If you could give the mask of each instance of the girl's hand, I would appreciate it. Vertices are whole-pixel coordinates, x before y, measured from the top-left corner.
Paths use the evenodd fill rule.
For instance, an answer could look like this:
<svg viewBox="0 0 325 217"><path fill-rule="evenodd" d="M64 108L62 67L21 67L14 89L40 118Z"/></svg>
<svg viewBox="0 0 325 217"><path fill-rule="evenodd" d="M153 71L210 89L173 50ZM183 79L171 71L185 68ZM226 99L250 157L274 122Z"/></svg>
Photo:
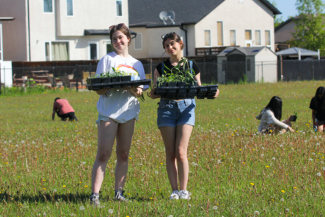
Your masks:
<svg viewBox="0 0 325 217"><path fill-rule="evenodd" d="M161 97L159 95L155 95L155 92L156 88L153 88L149 94L150 98L154 99L159 98Z"/></svg>
<svg viewBox="0 0 325 217"><path fill-rule="evenodd" d="M217 91L214 97L215 98L217 98L220 92L218 88Z"/></svg>
<svg viewBox="0 0 325 217"><path fill-rule="evenodd" d="M293 133L296 132L290 127L288 127L288 130Z"/></svg>
<svg viewBox="0 0 325 217"><path fill-rule="evenodd" d="M131 86L133 87L128 87L124 88L124 89L129 91L132 95L136 97L140 97L143 91L143 89L139 87L137 87Z"/></svg>
<svg viewBox="0 0 325 217"><path fill-rule="evenodd" d="M95 90L95 91L98 95L102 95L109 91L111 89L109 88L104 88L106 89Z"/></svg>

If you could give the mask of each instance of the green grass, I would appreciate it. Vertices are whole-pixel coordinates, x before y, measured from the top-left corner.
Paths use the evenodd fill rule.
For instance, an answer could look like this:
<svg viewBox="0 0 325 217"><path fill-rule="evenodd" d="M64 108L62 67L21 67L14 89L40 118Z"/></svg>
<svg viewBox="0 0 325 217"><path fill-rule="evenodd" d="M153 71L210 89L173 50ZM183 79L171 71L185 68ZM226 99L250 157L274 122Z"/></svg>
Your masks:
<svg viewBox="0 0 325 217"><path fill-rule="evenodd" d="M188 201L168 201L171 190L166 172L164 147L161 136L156 124L158 100L147 99L141 105L140 118L136 125L130 156L128 177L125 185L126 195L132 202L122 203L112 200L114 195L114 181L115 153L109 161L100 195L102 208L94 208L88 204L91 184L91 172L97 149L97 129L95 123L97 116L96 104L98 97L94 92L64 92L6 97L0 97L0 216L108 216L256 216L258 211L261 216L323 216L325 195L324 134L313 133L309 103L317 88L324 85L323 81L268 84L220 85L220 96L215 100L197 100L196 117L196 126L192 134L188 151L190 174L188 189L192 194L192 199ZM259 122L254 118L275 94L283 98L283 119L298 111L298 121L292 126L298 133L273 136L261 136L256 134ZM55 97L66 98L75 109L79 122L64 122L51 120L53 101ZM110 208L114 213L109 213Z"/></svg>

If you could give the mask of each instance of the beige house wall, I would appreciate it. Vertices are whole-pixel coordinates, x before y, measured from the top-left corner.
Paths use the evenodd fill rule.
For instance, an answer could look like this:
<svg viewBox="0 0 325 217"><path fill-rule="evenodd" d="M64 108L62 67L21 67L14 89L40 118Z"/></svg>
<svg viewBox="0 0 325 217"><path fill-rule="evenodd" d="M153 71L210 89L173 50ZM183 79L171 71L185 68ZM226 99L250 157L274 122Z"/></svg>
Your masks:
<svg viewBox="0 0 325 217"><path fill-rule="evenodd" d="M28 61L28 52L27 48L28 44L27 27L27 21L26 23L27 16L26 1L20 0L1 0L0 5L0 13L1 17L13 17L16 19L12 21L2 21L3 33L3 54L4 52L3 61Z"/></svg>
<svg viewBox="0 0 325 217"><path fill-rule="evenodd" d="M165 51L163 48L162 44L162 40L161 36L165 34L170 32L174 32L183 37L183 32L185 32L178 27L163 27L151 28L147 28L143 27L145 28L131 28L131 30L136 32L138 33L142 33L143 41L142 39L143 49L141 50L135 50L134 47L134 40L132 40L133 46L132 44L129 48L129 53L135 58L154 58L169 57L169 56ZM185 48L184 51L185 53Z"/></svg>
<svg viewBox="0 0 325 217"><path fill-rule="evenodd" d="M195 25L195 41L196 47L205 47L204 30L210 30L211 34L211 47L218 47L217 21L223 22L223 46L230 46L230 30L236 30L236 45L243 47L245 46L245 30L252 30L252 46L256 46L255 43L255 30L261 30L261 46L265 46L265 30L270 30L271 36L271 49L274 49L274 23L273 12L258 0L244 0L243 4L237 0L227 0L222 3L214 10L208 15Z"/></svg>
<svg viewBox="0 0 325 217"><path fill-rule="evenodd" d="M132 39L131 44L129 47L129 53L135 58L148 58L149 42L148 44L149 38L149 36L147 32L147 28L143 27L140 27L136 28L132 28L130 29L138 34L141 34L142 38L142 42L141 40L142 45L142 49L135 49L135 39Z"/></svg>
<svg viewBox="0 0 325 217"><path fill-rule="evenodd" d="M84 36L84 29L108 29L109 26L120 23L123 23L128 26L128 0L122 0L122 16L117 16L116 11L116 0L110 0L73 0L73 16L67 16L67 7L66 0L56 0L57 4L57 24L58 22L57 35L60 36Z"/></svg>

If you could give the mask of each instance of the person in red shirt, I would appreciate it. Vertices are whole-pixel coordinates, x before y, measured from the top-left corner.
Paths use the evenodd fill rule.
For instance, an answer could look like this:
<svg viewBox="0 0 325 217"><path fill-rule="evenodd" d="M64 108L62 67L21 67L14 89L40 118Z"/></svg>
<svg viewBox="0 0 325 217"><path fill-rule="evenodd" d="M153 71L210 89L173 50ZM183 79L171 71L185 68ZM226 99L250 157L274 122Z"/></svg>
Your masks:
<svg viewBox="0 0 325 217"><path fill-rule="evenodd" d="M53 121L55 117L55 113L57 113L58 117L62 118L61 119L61 121L66 121L68 117L69 119L69 121L78 121L77 117L75 116L75 112L71 105L69 104L68 100L64 99L60 99L58 96L56 99L55 97L53 108L52 119Z"/></svg>

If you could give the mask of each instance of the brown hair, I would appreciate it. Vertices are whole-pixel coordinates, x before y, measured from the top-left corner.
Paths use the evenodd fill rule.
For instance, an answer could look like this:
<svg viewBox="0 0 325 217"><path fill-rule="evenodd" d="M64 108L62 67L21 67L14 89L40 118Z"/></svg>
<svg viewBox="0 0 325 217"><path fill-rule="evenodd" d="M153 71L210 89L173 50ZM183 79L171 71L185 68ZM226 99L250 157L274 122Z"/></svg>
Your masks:
<svg viewBox="0 0 325 217"><path fill-rule="evenodd" d="M112 40L113 35L116 31L120 31L125 35L126 35L129 40L130 38L128 45L132 44L131 43L131 36L130 31L126 25L123 23L119 23L121 24L111 26L109 29L110 29L110 34L111 44L113 40L113 38Z"/></svg>
<svg viewBox="0 0 325 217"><path fill-rule="evenodd" d="M178 36L175 32L171 32L169 33L168 33L164 35L163 36L163 40L162 44L164 49L165 49L164 43L168 40L166 39L170 39L182 44L181 46L181 50L183 50L184 46L184 44L179 35Z"/></svg>

